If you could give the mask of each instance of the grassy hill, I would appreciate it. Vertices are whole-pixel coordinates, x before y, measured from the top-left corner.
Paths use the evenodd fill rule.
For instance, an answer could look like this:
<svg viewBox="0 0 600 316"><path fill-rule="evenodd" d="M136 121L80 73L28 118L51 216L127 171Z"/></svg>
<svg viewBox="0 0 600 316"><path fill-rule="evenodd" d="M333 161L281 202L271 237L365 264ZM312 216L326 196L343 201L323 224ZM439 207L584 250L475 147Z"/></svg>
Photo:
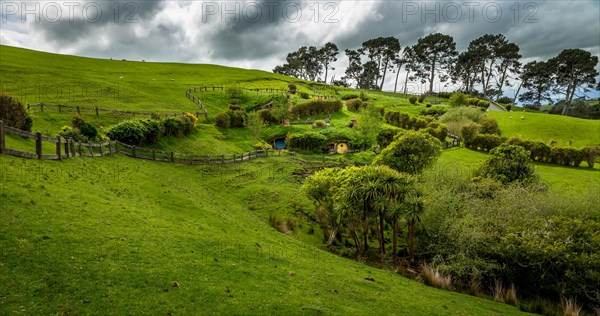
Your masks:
<svg viewBox="0 0 600 316"><path fill-rule="evenodd" d="M302 166L290 160L278 162L260 161L254 164L230 166L191 166L140 161L121 157L101 159L75 159L61 162L22 160L1 155L2 177L0 184L0 283L0 314L342 314L403 314L408 311L415 315L510 315L519 313L515 307L456 293L434 289L395 274L335 256L273 229L249 209L249 205L261 212L276 212L283 207L292 211L291 204L301 208L306 201L295 193L301 183L291 173ZM306 234L307 224L300 222L292 235Z"/></svg>
<svg viewBox="0 0 600 316"><path fill-rule="evenodd" d="M314 165L291 158L273 158L226 166L193 166L137 160L121 156L53 161L23 160L0 155L0 297L0 314L333 314L508 315L520 313L517 308L471 296L434 289L401 276L324 252L318 225L308 219L314 207L307 198L297 193L305 175L316 169ZM222 85L253 88L262 87L285 89L289 81L296 81L300 91L336 96L357 95L359 90L339 90L266 72L217 66L95 59L51 54L0 45L0 89L28 103L58 103L124 110L163 112L197 111L197 106L185 97L185 88L203 85ZM600 122L534 113L489 112L497 120L505 137L514 135L578 146L600 143ZM200 122L192 135L184 138L164 137L153 147L185 153L219 154L249 151L253 141L245 128L219 129L209 120ZM599 170L536 164L537 172L555 194L569 194L600 189ZM488 155L462 148L445 149L435 168L463 174L478 166ZM445 102L434 97L412 106L404 95L369 91L365 95L376 105L416 114L428 103ZM33 130L52 136L64 125L70 125L74 112L35 111ZM211 117L229 106L224 91L207 91L194 93L205 101ZM86 121L106 128L130 116L85 114ZM331 129L342 130L357 113L344 110L331 116ZM313 130L309 124L289 127L269 126L264 134L272 135ZM33 150L33 141L11 136L6 139L9 148ZM268 224L274 219L289 222L281 233ZM269 95L248 95L257 104ZM361 160L362 154L345 156ZM325 115L315 115L312 120L324 119ZM43 151L52 152L51 143Z"/></svg>
<svg viewBox="0 0 600 316"><path fill-rule="evenodd" d="M502 136L511 137L511 136L520 135L527 139L540 140L548 144L553 140L559 145L564 146L568 146L570 141L573 146L579 147L589 145L600 144L600 120L589 120L557 115L552 115L543 113L523 112L503 112L491 111L487 114L496 119L502 132ZM524 118L522 121L521 116Z"/></svg>

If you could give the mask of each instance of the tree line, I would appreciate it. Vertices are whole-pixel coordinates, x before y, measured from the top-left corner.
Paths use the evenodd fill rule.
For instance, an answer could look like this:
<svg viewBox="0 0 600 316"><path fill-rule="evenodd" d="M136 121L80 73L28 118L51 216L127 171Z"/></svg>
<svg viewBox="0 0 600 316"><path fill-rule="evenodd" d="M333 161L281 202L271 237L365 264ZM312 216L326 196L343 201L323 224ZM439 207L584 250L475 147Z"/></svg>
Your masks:
<svg viewBox="0 0 600 316"><path fill-rule="evenodd" d="M328 78L328 72L339 54L338 46L330 42L321 48L313 47L302 47L297 51L288 54L285 64L275 67L273 72L306 80L328 82L335 85L365 89L383 90L383 85L389 73L395 72L394 92L397 92L400 72L403 67L406 72L404 83L404 93L407 93L407 81L418 81L428 85L428 93L433 93L435 81L448 84L458 85L463 92L497 100L504 96L504 88L517 86L517 91L512 102L521 101L528 107L539 108L543 102L551 102L554 97L565 101L562 114L566 115L572 100L591 89L600 89L600 83L596 82L598 58L587 51L577 48L564 50L556 56L545 61L534 61L522 65L519 46L500 34L486 34L470 42L465 52L458 52L453 37L439 33L433 33L419 39L416 44L402 48L397 37L379 37L365 41L360 48L344 50L348 63L343 77L337 80ZM520 95L521 88L526 91Z"/></svg>

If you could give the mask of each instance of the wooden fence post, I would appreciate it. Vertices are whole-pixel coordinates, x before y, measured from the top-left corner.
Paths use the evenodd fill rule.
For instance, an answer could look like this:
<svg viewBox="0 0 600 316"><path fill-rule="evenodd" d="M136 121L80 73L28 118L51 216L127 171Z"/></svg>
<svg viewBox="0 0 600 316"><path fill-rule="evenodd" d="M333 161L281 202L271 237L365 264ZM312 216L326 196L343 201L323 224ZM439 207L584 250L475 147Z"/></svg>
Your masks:
<svg viewBox="0 0 600 316"><path fill-rule="evenodd" d="M76 107L77 111L77 114L80 115L80 106L78 106Z"/></svg>
<svg viewBox="0 0 600 316"><path fill-rule="evenodd" d="M101 156L103 156L102 143L99 143L99 151Z"/></svg>
<svg viewBox="0 0 600 316"><path fill-rule="evenodd" d="M223 153L222 158L221 160L223 165L225 162L225 156Z"/></svg>
<svg viewBox="0 0 600 316"><path fill-rule="evenodd" d="M171 162L172 162L176 161L174 159L174 152L170 152Z"/></svg>
<svg viewBox="0 0 600 316"><path fill-rule="evenodd" d="M65 155L68 159L70 155L68 138L66 138L64 139L65 143L64 147ZM59 143L60 145L60 142Z"/></svg>
<svg viewBox="0 0 600 316"><path fill-rule="evenodd" d="M42 135L39 131L37 134L36 132L36 153L38 157L38 159L41 159L42 157Z"/></svg>
<svg viewBox="0 0 600 316"><path fill-rule="evenodd" d="M136 149L135 151L136 147L134 145L132 148L132 154L135 159L136 157Z"/></svg>
<svg viewBox="0 0 600 316"><path fill-rule="evenodd" d="M92 158L93 156L94 158L94 153L93 151L92 144L90 143L88 143L88 147Z"/></svg>
<svg viewBox="0 0 600 316"><path fill-rule="evenodd" d="M40 108L42 113L44 110L43 103L40 103Z"/></svg>
<svg viewBox="0 0 600 316"><path fill-rule="evenodd" d="M4 122L0 120L0 154L3 154L5 151L5 146L6 148L5 141L4 123Z"/></svg>
<svg viewBox="0 0 600 316"><path fill-rule="evenodd" d="M97 106L95 108L97 118L99 115L99 110Z"/></svg>
<svg viewBox="0 0 600 316"><path fill-rule="evenodd" d="M71 157L75 157L76 155L75 148L75 144L73 139L71 138L69 138L67 142L69 144L71 153Z"/></svg>
<svg viewBox="0 0 600 316"><path fill-rule="evenodd" d="M62 105L60 104L56 105L58 106L59 113L62 113Z"/></svg>
<svg viewBox="0 0 600 316"><path fill-rule="evenodd" d="M61 149L62 147L60 134L55 137L57 138L56 149L56 155L58 156L58 160L62 160L61 155Z"/></svg>
<svg viewBox="0 0 600 316"><path fill-rule="evenodd" d="M210 164L210 157L211 157L209 153L207 156L207 164Z"/></svg>
<svg viewBox="0 0 600 316"><path fill-rule="evenodd" d="M80 157L82 157L83 156L82 145L81 141L79 141L78 144L78 152Z"/></svg>
<svg viewBox="0 0 600 316"><path fill-rule="evenodd" d="M155 149L152 149L152 160L156 160L156 153Z"/></svg>
<svg viewBox="0 0 600 316"><path fill-rule="evenodd" d="M108 147L109 155L112 155L113 153L113 151L111 146L111 142L109 141L108 143Z"/></svg>

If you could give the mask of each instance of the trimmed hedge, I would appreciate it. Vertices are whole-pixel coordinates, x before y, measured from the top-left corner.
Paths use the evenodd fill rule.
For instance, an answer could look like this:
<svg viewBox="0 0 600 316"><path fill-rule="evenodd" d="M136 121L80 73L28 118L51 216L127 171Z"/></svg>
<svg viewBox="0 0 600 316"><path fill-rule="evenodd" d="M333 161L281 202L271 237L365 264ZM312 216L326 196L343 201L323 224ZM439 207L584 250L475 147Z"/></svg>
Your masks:
<svg viewBox="0 0 600 316"><path fill-rule="evenodd" d="M568 166L579 167L583 161L587 161L588 167L593 168L596 160L600 154L600 146L591 146L580 148L549 146L540 141L524 140L518 136L514 136L506 141L507 144L520 146L530 152L530 159L537 162L543 162Z"/></svg>
<svg viewBox="0 0 600 316"><path fill-rule="evenodd" d="M362 100L357 98L358 99L351 99L346 101L346 106L349 111L353 112L357 112L359 111L367 105L365 104L364 104Z"/></svg>
<svg viewBox="0 0 600 316"><path fill-rule="evenodd" d="M343 105L340 100L327 101L321 100L315 100L293 106L290 110L291 115L298 118L301 117L308 117L317 115L322 114L329 114L338 112L342 110Z"/></svg>
<svg viewBox="0 0 600 316"><path fill-rule="evenodd" d="M418 117L412 116L406 113L400 112L385 112L384 117L385 121L389 124L398 127L409 130L413 130L417 131L422 129L426 129L429 134L437 138L441 141L444 141L446 138L448 133L448 129L446 125L439 122L435 120L430 116Z"/></svg>
<svg viewBox="0 0 600 316"><path fill-rule="evenodd" d="M323 135L319 133L315 132L306 132L301 134L288 134L286 141L287 145L290 149L307 150L313 151L318 150L322 150L328 139Z"/></svg>

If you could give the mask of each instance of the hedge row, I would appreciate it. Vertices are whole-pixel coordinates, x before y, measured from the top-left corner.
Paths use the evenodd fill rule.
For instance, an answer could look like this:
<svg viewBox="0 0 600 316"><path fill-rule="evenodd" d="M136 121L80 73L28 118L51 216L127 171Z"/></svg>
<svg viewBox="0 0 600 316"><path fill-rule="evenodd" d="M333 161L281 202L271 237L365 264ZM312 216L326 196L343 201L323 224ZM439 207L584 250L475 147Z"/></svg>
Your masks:
<svg viewBox="0 0 600 316"><path fill-rule="evenodd" d="M306 132L301 134L288 134L286 141L287 145L290 149L307 150L318 150L323 148L327 142L327 138L323 135L319 133L315 132Z"/></svg>
<svg viewBox="0 0 600 316"><path fill-rule="evenodd" d="M290 112L292 116L297 118L302 117L308 117L317 115L322 114L329 114L341 111L343 105L340 100L333 100L329 101L321 100L314 100L308 102L296 105L291 108Z"/></svg>
<svg viewBox="0 0 600 316"><path fill-rule="evenodd" d="M106 134L112 140L116 140L131 145L142 145L153 144L157 142L160 136L170 136L179 137L186 136L191 134L198 119L190 113L186 113L184 116L176 117L168 117L161 120L154 119L132 120L127 120L111 127Z"/></svg>
<svg viewBox="0 0 600 316"><path fill-rule="evenodd" d="M400 112L385 112L384 117L385 121L389 124L398 127L409 130L413 130L417 131L421 129L426 129L428 133L437 138L441 141L445 141L448 133L448 129L446 125L434 120L431 116L419 117L412 116L406 113Z"/></svg>
<svg viewBox="0 0 600 316"><path fill-rule="evenodd" d="M244 127L244 123L247 116L244 110L237 106L230 106L228 110L225 112L218 113L214 118L216 126L223 128L237 128Z"/></svg>
<svg viewBox="0 0 600 316"><path fill-rule="evenodd" d="M553 146L549 146L540 141L524 140L517 136L515 136L507 140L508 145L509 144L521 146L530 152L530 159L539 162L544 162L569 166L579 167L583 161L587 161L588 167L593 168L595 161L600 155L600 146L590 146L582 148L563 147Z"/></svg>

